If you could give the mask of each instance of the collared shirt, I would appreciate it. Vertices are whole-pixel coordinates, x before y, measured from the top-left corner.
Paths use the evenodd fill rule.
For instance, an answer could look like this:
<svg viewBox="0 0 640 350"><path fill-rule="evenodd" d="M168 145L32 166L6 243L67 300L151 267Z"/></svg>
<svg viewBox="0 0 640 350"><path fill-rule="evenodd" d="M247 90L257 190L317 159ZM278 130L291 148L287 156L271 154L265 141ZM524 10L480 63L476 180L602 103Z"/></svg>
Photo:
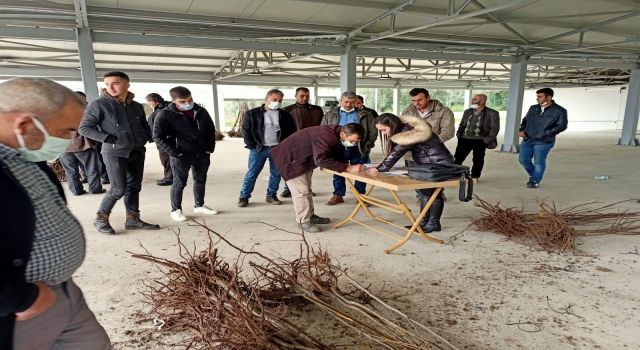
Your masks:
<svg viewBox="0 0 640 350"><path fill-rule="evenodd" d="M356 109L354 108L351 112L346 112L341 109L338 110L338 125L341 126L352 123L359 123L359 117Z"/></svg>
<svg viewBox="0 0 640 350"><path fill-rule="evenodd" d="M69 210L65 201L58 191L58 187L52 182L48 175L41 170L37 164L26 161L19 151L0 144L0 159L26 192L30 199L34 209L36 220L35 224L36 228L30 257L26 270L26 281L31 283L36 282L42 282L48 285L54 285L68 280L81 264L85 254L85 241L83 229L75 217Z"/></svg>
<svg viewBox="0 0 640 350"><path fill-rule="evenodd" d="M267 109L264 114L264 146L276 146L279 142L278 136L280 132L279 117L279 111L275 110Z"/></svg>

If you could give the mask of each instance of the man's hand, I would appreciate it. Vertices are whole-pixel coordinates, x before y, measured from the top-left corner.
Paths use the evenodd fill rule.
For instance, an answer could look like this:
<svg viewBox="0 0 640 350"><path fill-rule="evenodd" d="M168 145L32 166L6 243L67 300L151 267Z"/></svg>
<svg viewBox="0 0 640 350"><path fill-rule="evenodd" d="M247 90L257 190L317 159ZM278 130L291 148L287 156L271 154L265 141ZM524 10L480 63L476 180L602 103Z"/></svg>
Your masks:
<svg viewBox="0 0 640 350"><path fill-rule="evenodd" d="M371 167L373 168L368 168L366 171L366 173L372 176L374 176L378 175L379 172L377 168Z"/></svg>
<svg viewBox="0 0 640 350"><path fill-rule="evenodd" d="M37 298L33 304L27 309L21 312L16 313L16 321L22 321L30 319L40 315L47 311L54 304L56 297L55 292L49 287L43 284L38 283L38 294Z"/></svg>
<svg viewBox="0 0 640 350"><path fill-rule="evenodd" d="M113 135L109 135L104 141L104 143L116 144L118 140L118 138L117 137Z"/></svg>
<svg viewBox="0 0 640 350"><path fill-rule="evenodd" d="M357 165L349 165L346 170L347 172L352 173L357 173L362 172L366 170L366 168L364 165L360 164L355 164Z"/></svg>
<svg viewBox="0 0 640 350"><path fill-rule="evenodd" d="M520 135L518 136L522 138L526 137L526 135L524 131L520 131L518 135Z"/></svg>

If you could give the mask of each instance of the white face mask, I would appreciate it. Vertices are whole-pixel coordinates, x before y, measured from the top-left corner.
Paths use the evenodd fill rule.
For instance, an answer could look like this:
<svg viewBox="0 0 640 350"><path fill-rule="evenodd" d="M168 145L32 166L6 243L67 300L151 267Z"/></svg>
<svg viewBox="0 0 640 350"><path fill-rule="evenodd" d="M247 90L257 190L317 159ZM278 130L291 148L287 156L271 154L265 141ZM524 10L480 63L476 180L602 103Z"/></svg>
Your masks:
<svg viewBox="0 0 640 350"><path fill-rule="evenodd" d="M66 139L50 136L43 124L36 117L30 116L34 124L44 135L45 139L40 149L34 150L27 149L23 136L21 134L15 133L18 142L20 146L19 150L27 161L34 162L48 161L56 158L59 154L64 153L71 143L71 139Z"/></svg>
<svg viewBox="0 0 640 350"><path fill-rule="evenodd" d="M339 109L347 113L353 112L352 111L356 108L352 108L348 110L343 107L342 107Z"/></svg>
<svg viewBox="0 0 640 350"><path fill-rule="evenodd" d="M276 101L272 101L268 103L268 108L272 110L276 110L276 109L280 108L281 104L280 102Z"/></svg>
<svg viewBox="0 0 640 350"><path fill-rule="evenodd" d="M480 106L477 104L471 104L469 107L473 109L476 109Z"/></svg>
<svg viewBox="0 0 640 350"><path fill-rule="evenodd" d="M181 104L176 104L177 109L181 111L188 111L194 108L194 102L190 102L192 103L185 104L179 105Z"/></svg>
<svg viewBox="0 0 640 350"><path fill-rule="evenodd" d="M345 140L341 141L341 142L344 147L351 147L355 146L355 144L348 140Z"/></svg>

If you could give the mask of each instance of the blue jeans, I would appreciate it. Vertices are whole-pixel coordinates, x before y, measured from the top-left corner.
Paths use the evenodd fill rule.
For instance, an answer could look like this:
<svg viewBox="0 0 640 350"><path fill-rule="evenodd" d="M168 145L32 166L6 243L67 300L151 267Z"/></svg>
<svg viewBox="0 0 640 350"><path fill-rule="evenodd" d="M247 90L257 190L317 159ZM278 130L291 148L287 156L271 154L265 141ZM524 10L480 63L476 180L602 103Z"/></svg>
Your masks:
<svg viewBox="0 0 640 350"><path fill-rule="evenodd" d="M532 179L533 182L540 183L543 177L546 166L546 161L548 154L553 147L555 143L533 144L526 141L523 141L520 146L519 161Z"/></svg>
<svg viewBox="0 0 640 350"><path fill-rule="evenodd" d="M273 159L271 157L271 147L263 146L261 150L251 149L250 152L248 162L248 170L245 175L240 193L240 198L250 198L255 186L255 183L267 160L269 160L270 174L267 192L267 196L276 196L281 177Z"/></svg>
<svg viewBox="0 0 640 350"><path fill-rule="evenodd" d="M350 148L345 148L344 155L347 160L352 164L366 164L371 162L368 156L363 156L358 149L358 147L348 147ZM333 178L333 184L334 190L333 194L339 196L345 196L346 192L346 187L345 178L340 176L334 175ZM354 185L357 191L363 195L366 191L366 183L356 181Z"/></svg>

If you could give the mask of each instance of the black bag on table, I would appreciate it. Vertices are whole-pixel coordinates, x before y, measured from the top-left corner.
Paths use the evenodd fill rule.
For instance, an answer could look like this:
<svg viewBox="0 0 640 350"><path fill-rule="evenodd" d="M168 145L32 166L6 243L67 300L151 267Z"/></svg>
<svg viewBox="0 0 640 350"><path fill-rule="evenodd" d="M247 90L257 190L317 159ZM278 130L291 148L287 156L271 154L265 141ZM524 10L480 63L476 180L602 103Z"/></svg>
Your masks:
<svg viewBox="0 0 640 350"><path fill-rule="evenodd" d="M459 189L459 200L465 202L471 201L473 194L473 181L471 177L470 168L466 166L454 164L417 164L409 167L408 176L413 179L424 181L438 182L459 179L460 184Z"/></svg>

